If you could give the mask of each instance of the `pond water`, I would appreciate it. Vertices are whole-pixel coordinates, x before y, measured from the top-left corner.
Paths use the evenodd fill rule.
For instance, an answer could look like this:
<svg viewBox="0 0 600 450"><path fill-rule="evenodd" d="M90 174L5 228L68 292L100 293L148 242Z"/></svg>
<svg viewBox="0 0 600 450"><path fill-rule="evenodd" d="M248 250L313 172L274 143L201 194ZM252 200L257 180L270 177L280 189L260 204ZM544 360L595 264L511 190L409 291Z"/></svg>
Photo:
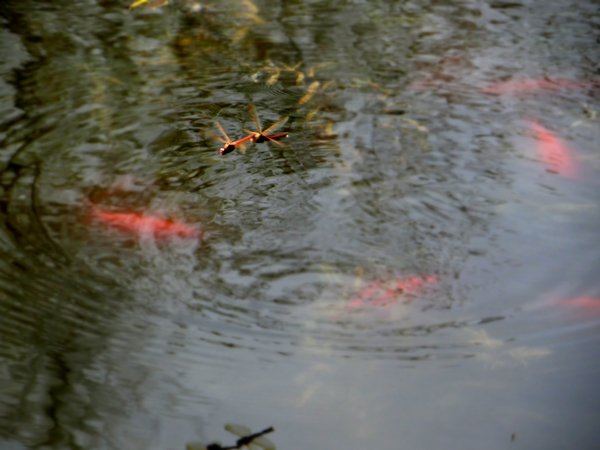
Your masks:
<svg viewBox="0 0 600 450"><path fill-rule="evenodd" d="M598 2L577 0L307 1L214 0L207 8L181 0L153 8L132 8L123 0L4 0L0 6L0 442L2 449L184 449L192 441L235 443L223 425L238 422L256 431L275 426L269 437L280 450L315 448L436 449L593 449L600 438L600 116L600 18ZM247 105L252 103L264 129L287 115L288 119L272 133L290 133L281 142L247 143L246 151L219 155L218 122L233 141L256 129Z"/></svg>

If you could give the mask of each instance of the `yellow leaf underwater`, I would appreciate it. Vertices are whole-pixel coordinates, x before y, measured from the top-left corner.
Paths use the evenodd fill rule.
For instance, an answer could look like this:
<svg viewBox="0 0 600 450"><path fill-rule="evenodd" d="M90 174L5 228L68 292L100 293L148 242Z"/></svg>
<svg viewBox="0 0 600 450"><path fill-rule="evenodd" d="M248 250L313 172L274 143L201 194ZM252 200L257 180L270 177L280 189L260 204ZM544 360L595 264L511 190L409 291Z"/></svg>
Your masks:
<svg viewBox="0 0 600 450"><path fill-rule="evenodd" d="M169 3L169 0L138 0L129 6L130 10L136 7L146 4L145 7L153 7L151 8L159 7L163 6Z"/></svg>

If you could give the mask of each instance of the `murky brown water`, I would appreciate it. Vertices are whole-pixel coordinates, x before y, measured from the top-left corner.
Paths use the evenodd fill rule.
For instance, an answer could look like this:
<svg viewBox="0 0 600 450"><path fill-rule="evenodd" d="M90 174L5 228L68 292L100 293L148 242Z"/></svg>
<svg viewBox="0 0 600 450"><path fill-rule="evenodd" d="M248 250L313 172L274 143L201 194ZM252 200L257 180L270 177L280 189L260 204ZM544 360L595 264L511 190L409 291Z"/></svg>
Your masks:
<svg viewBox="0 0 600 450"><path fill-rule="evenodd" d="M182 449L193 440L235 442L222 426L238 422L257 430L275 426L270 438L280 450L308 448L455 449L593 449L598 441L600 294L600 161L598 4L590 1L310 2L215 1L200 13L181 0L160 8L127 10L128 1L8 1L0 3L0 445L8 449ZM250 145L245 153L219 154L217 120L234 141L255 128L246 105L254 104L264 129L286 115L290 119L275 132L290 132L282 147L272 142Z"/></svg>

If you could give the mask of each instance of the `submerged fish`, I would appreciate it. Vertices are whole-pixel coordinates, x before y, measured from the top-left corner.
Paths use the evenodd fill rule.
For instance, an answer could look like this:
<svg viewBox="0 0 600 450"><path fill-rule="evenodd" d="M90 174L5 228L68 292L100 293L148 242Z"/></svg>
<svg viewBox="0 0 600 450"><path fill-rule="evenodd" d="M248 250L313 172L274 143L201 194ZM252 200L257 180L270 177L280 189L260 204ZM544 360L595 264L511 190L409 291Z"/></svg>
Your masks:
<svg viewBox="0 0 600 450"><path fill-rule="evenodd" d="M538 139L538 152L539 156L546 166L549 172L556 173L568 178L574 179L577 178L577 166L575 161L574 154L570 149L549 131L542 126L536 120L532 120L532 129L536 132Z"/></svg>
<svg viewBox="0 0 600 450"><path fill-rule="evenodd" d="M560 299L555 301L556 304L567 306L576 306L590 312L600 313L600 298L588 297L575 297L577 298Z"/></svg>
<svg viewBox="0 0 600 450"><path fill-rule="evenodd" d="M383 282L379 281L371 283L359 291L346 306L347 309L354 310L372 306L381 306L400 301L405 294L414 294L420 289L429 284L433 284L438 282L438 278L431 276L429 277L412 277L402 280L398 280Z"/></svg>
<svg viewBox="0 0 600 450"><path fill-rule="evenodd" d="M143 213L121 213L105 212L94 206L94 217L99 220L130 232L150 232L164 236L201 237L202 233L197 229L184 224L147 215Z"/></svg>
<svg viewBox="0 0 600 450"><path fill-rule="evenodd" d="M583 89L596 88L600 88L600 82L596 81L578 81L566 79L557 79L553 80L543 79L531 79L519 81L509 82L491 85L481 89L482 93L499 95L506 94L520 94L541 91L554 91L566 88L578 88Z"/></svg>

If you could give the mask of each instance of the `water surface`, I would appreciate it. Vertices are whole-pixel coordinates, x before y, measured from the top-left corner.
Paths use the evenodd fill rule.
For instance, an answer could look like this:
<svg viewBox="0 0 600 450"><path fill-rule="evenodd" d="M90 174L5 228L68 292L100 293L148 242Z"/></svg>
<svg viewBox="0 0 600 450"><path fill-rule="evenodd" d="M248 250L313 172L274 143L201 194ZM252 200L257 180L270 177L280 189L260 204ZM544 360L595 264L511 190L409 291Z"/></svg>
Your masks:
<svg viewBox="0 0 600 450"><path fill-rule="evenodd" d="M599 436L598 335L600 328L599 237L598 6L593 2L557 1L276 2L219 1L198 12L187 2L127 10L127 1L4 1L0 45L0 311L0 437L4 449L178 449L195 440L235 442L222 426L239 422L257 431L273 425L272 439L280 449L363 447L389 449L474 448L593 448ZM253 103L265 128L286 115L284 146L263 142L222 157L215 120L236 140L254 127L247 104Z"/></svg>

